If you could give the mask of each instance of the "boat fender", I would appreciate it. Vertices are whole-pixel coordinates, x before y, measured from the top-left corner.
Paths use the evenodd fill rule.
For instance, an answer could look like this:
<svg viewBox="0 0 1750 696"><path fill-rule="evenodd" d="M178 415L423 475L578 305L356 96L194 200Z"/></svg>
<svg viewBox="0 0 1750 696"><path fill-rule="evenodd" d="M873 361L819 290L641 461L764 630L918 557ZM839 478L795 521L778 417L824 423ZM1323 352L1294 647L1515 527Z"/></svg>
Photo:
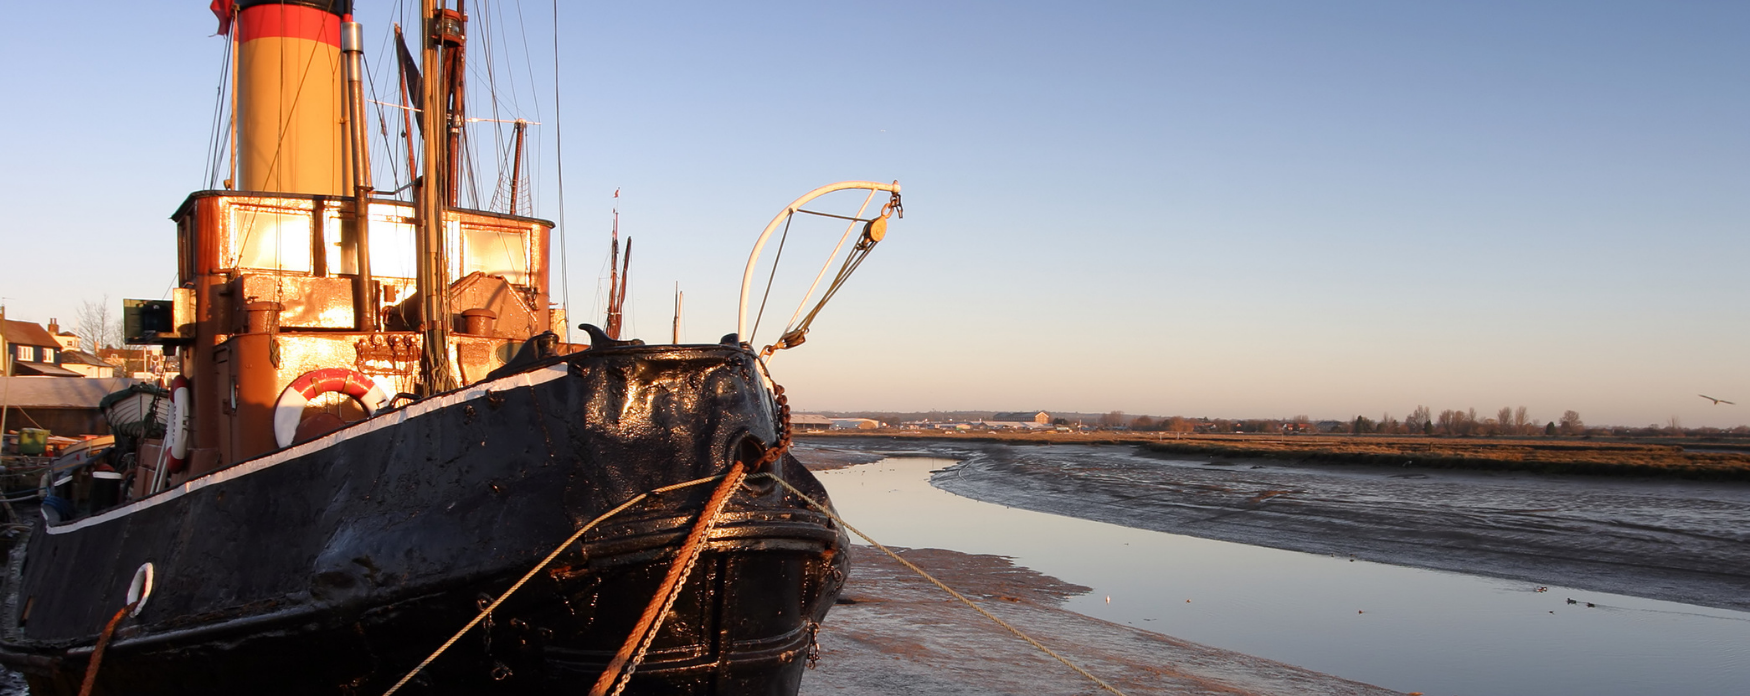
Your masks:
<svg viewBox="0 0 1750 696"><path fill-rule="evenodd" d="M170 384L171 402L164 443L167 468L171 472L181 472L185 467L189 453L191 409L191 395L188 381L185 376L177 375Z"/></svg>
<svg viewBox="0 0 1750 696"><path fill-rule="evenodd" d="M137 617L144 607L154 588L154 567L152 563L148 562L138 568L128 588L126 597L127 605L131 607L131 616Z"/></svg>
<svg viewBox="0 0 1750 696"><path fill-rule="evenodd" d="M322 368L305 373L292 381L281 394L276 403L273 420L276 443L283 448L292 444L304 410L310 400L324 393L337 392L345 394L359 403L369 415L377 415L389 400L372 379L361 373L347 368Z"/></svg>

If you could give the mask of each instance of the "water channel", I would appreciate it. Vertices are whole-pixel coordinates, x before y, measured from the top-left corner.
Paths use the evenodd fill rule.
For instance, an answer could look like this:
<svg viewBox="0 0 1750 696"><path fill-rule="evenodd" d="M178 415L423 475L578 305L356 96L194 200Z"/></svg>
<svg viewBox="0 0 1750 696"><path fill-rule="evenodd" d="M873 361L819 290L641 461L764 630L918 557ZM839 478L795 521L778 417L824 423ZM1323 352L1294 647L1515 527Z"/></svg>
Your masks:
<svg viewBox="0 0 1750 696"><path fill-rule="evenodd" d="M1750 614L1739 612L1553 586L1542 592L1525 583L1194 538L1006 507L961 497L929 485L930 473L956 462L934 458L893 458L818 474L846 519L884 544L1007 556L1020 565L1094 589L1065 603L1068 609L1106 620L1393 689L1434 695L1517 694L1532 696L1750 693Z"/></svg>

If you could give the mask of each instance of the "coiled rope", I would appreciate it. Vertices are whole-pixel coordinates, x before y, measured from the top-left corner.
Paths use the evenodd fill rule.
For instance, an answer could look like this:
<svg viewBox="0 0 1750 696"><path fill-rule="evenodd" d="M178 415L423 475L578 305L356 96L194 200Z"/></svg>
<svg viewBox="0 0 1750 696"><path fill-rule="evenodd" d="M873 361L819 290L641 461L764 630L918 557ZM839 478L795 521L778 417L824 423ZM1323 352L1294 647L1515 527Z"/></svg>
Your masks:
<svg viewBox="0 0 1750 696"><path fill-rule="evenodd" d="M1126 696L1123 692L1047 647L1017 628L974 603L963 595L851 525L829 508L816 501L787 481L767 473L761 473L749 478L764 477L774 481L794 494L811 507L866 541L884 553L962 602L1033 646L1062 663L1111 693Z"/></svg>

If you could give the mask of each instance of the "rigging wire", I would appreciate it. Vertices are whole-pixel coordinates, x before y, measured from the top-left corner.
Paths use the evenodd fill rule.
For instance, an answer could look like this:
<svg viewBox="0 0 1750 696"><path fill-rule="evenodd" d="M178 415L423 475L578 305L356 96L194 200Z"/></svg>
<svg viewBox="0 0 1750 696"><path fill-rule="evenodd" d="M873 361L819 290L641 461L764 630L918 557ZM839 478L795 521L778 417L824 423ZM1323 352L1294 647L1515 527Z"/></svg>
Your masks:
<svg viewBox="0 0 1750 696"><path fill-rule="evenodd" d="M876 191L871 189L854 218L799 209L795 212L802 212L815 215L850 220L838 243L829 255L808 290L803 296L792 316L786 325L783 333L788 334L795 326L796 321L810 298L830 267L833 259L837 257L844 244L850 237L855 230L856 224L872 201Z"/></svg>
<svg viewBox="0 0 1750 696"><path fill-rule="evenodd" d="M784 230L780 240L766 288L762 296L761 304L753 328L749 331L749 335L745 337L739 337L741 341L752 344L753 336L757 335L757 331L771 290L775 279L775 275L780 263L790 227L794 219L794 214L787 216Z"/></svg>
<svg viewBox="0 0 1750 696"><path fill-rule="evenodd" d="M376 74L373 69L374 64L366 53L363 57L366 73L366 80L370 88L370 101L376 108L383 157L371 157L373 170L373 180L381 180L374 175L380 160L387 160L390 175L388 178L392 185L391 190L399 192L403 186L396 156L393 147L393 142L387 130L387 117L381 105L376 87ZM382 56L392 50L390 43L391 32L382 32L383 38L379 46L379 55Z"/></svg>
<svg viewBox="0 0 1750 696"><path fill-rule="evenodd" d="M390 179L394 186L394 190L398 191L402 188L398 163L390 144L391 140L387 132L386 117L383 109L377 99L374 76L368 56L361 56L365 64L367 79L371 92L371 101L377 106L376 110L384 153L383 159L387 159L390 170ZM374 170L376 162L374 157L372 164Z"/></svg>
<svg viewBox="0 0 1750 696"><path fill-rule="evenodd" d="M225 133L221 134L221 124L225 122L225 113L224 98L228 92L232 47L233 42L227 35L222 55L223 63L216 91L207 163L207 170L202 177L206 182L205 186L210 189L216 187L220 163L223 157L221 144L225 135L229 134L229 124L222 126Z"/></svg>
<svg viewBox="0 0 1750 696"><path fill-rule="evenodd" d="M528 159L525 171L530 172L526 188L526 208L531 211L536 209L536 194L544 185L544 134L538 130L528 134L532 139L525 149ZM525 60L525 76L537 123L544 120L538 83L533 72L529 36L521 0L516 0L517 24L520 40L511 46L521 45ZM516 76L510 57L506 57L505 69L512 85L512 100L518 111L522 113L522 107L517 99ZM562 268L566 261L563 247L565 231L561 214L561 255ZM565 310L569 313L569 287L567 281L564 304ZM557 46L557 15L555 14L554 39ZM556 99L558 90L557 84L558 76L555 72L554 79ZM560 208L563 213L563 190L560 196ZM555 63L557 63L557 48L555 48ZM558 161L563 162L562 155Z"/></svg>
<svg viewBox="0 0 1750 696"><path fill-rule="evenodd" d="M570 302L568 272L568 251L566 243L565 203L565 192L563 176L563 158L560 106L560 70L558 30L559 26L558 0L553 0L552 6L553 22L554 68L554 126L557 156L560 237L563 295L563 305L567 318L565 329L568 338L570 328L569 313Z"/></svg>

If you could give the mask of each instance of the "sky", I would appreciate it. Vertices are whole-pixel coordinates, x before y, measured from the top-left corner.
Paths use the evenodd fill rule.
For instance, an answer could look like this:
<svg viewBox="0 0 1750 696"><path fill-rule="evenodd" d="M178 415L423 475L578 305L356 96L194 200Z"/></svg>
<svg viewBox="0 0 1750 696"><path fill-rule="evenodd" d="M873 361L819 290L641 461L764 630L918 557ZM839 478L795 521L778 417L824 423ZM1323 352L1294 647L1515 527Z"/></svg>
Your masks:
<svg viewBox="0 0 1750 696"><path fill-rule="evenodd" d="M599 320L615 189L623 232L636 239L629 326L646 341L669 341L676 285L685 293L684 341L712 341L734 330L741 271L758 231L792 199L821 184L850 179L902 182L906 215L816 321L807 344L774 357L771 368L800 410L1051 410L1221 417L1401 417L1420 404L1439 410L1522 406L1545 422L1575 409L1588 424L1734 426L1750 421L1750 25L1750 5L1724 2L720 3L559 3L548 2L471 2L474 115L530 119L536 213L561 223L562 274L574 320ZM2 151L0 289L10 318L68 323L84 302L165 296L174 281L173 211L189 192L209 187L208 159L224 46L204 2L85 2L75 20L54 3L14 3L0 45ZM793 232L769 315L787 317L824 258L841 229L816 219ZM412 22L405 2L358 1L378 98L393 100L395 79L384 39L390 21ZM484 121L473 130L484 198L508 129ZM377 182L406 181L378 141ZM839 193L821 207L853 213L862 197ZM1741 402L1714 407L1698 393Z"/></svg>

